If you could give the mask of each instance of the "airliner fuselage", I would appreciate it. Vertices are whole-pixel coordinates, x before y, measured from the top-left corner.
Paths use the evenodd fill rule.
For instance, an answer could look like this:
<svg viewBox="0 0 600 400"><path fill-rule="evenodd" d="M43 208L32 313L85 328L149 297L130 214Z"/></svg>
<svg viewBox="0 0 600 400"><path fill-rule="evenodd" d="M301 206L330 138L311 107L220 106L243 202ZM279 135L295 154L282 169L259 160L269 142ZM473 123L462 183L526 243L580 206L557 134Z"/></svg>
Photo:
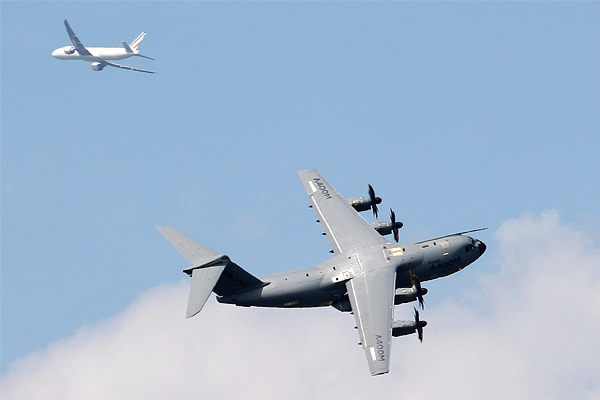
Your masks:
<svg viewBox="0 0 600 400"><path fill-rule="evenodd" d="M90 62L100 62L106 60L120 60L134 56L135 54L126 52L125 48L115 47L85 47L91 55L80 55L73 46L64 46L53 51L52 56L61 60L82 60Z"/></svg>

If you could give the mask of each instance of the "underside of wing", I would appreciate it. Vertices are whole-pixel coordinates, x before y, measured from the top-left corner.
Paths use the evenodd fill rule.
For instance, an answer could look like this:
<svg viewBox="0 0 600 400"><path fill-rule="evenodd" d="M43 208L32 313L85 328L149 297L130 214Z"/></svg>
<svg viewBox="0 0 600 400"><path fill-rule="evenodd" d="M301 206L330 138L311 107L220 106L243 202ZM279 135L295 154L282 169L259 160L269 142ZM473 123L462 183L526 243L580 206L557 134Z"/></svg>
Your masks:
<svg viewBox="0 0 600 400"><path fill-rule="evenodd" d="M348 294L361 340L362 346L365 351L371 375L379 375L389 372L394 298L395 270L387 268L382 268L355 277L346 283Z"/></svg>
<svg viewBox="0 0 600 400"><path fill-rule="evenodd" d="M153 71L144 70L131 67L127 66L125 66L110 62L106 61L102 61L102 64L107 65L113 67L129 70L146 73L157 73Z"/></svg>
<svg viewBox="0 0 600 400"><path fill-rule="evenodd" d="M64 23L65 25L69 36L75 48L79 54L79 55L84 56L92 56L92 55L83 45L69 25L67 20L65 18Z"/></svg>
<svg viewBox="0 0 600 400"><path fill-rule="evenodd" d="M356 247L385 242L381 235L373 229L343 197L316 170L312 169L298 172L308 194L312 205L334 252L338 254Z"/></svg>

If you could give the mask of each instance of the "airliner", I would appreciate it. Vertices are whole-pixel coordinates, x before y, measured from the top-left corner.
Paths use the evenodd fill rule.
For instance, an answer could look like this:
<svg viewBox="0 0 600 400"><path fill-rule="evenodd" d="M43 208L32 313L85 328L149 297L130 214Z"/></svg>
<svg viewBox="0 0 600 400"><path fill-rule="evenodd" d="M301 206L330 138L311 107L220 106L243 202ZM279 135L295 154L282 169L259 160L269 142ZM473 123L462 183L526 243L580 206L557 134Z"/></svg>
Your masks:
<svg viewBox="0 0 600 400"><path fill-rule="evenodd" d="M93 63L90 65L94 71L100 71L107 66L147 73L156 73L152 71L144 70L122 65L111 62L113 60L119 60L135 56L154 60L154 59L140 54L138 47L147 32L142 32L136 39L129 44L122 42L123 47L85 47L71 28L66 18L64 22L73 46L65 46L57 49L52 52L52 56L61 60L82 60Z"/></svg>

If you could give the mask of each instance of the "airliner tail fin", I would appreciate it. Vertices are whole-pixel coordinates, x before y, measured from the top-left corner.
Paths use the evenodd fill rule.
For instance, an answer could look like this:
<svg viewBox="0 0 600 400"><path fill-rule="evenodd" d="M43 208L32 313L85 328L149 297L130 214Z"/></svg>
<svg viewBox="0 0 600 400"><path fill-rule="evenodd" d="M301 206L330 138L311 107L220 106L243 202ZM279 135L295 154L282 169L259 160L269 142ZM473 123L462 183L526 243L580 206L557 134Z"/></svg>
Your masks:
<svg viewBox="0 0 600 400"><path fill-rule="evenodd" d="M136 39L129 44L129 47L133 50L137 50L137 48L143 39L146 34L146 32L142 32Z"/></svg>

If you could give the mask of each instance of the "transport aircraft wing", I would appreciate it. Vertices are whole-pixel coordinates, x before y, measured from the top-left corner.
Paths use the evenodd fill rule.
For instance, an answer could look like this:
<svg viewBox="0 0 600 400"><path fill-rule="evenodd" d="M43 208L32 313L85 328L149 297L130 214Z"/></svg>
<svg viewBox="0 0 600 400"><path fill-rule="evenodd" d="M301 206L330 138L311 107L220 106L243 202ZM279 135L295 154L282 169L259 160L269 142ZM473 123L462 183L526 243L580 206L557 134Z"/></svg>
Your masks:
<svg viewBox="0 0 600 400"><path fill-rule="evenodd" d="M351 249L378 243L386 243L385 239L359 214L325 179L317 170L311 169L298 172L310 199L312 205L332 247L334 253L338 254Z"/></svg>
<svg viewBox="0 0 600 400"><path fill-rule="evenodd" d="M380 268L354 277L346 282L348 294L358 329L362 347L365 351L370 371L373 376L389 372L390 354L392 333L395 281L396 270L385 268Z"/></svg>
<svg viewBox="0 0 600 400"><path fill-rule="evenodd" d="M345 253L355 266L345 285L354 315L362 346L365 351L371 374L376 375L387 373L389 369L396 273L395 268L389 268L385 259L380 258L380 254L363 249L388 243L327 181L315 169L298 172L303 182L317 216L336 254Z"/></svg>

